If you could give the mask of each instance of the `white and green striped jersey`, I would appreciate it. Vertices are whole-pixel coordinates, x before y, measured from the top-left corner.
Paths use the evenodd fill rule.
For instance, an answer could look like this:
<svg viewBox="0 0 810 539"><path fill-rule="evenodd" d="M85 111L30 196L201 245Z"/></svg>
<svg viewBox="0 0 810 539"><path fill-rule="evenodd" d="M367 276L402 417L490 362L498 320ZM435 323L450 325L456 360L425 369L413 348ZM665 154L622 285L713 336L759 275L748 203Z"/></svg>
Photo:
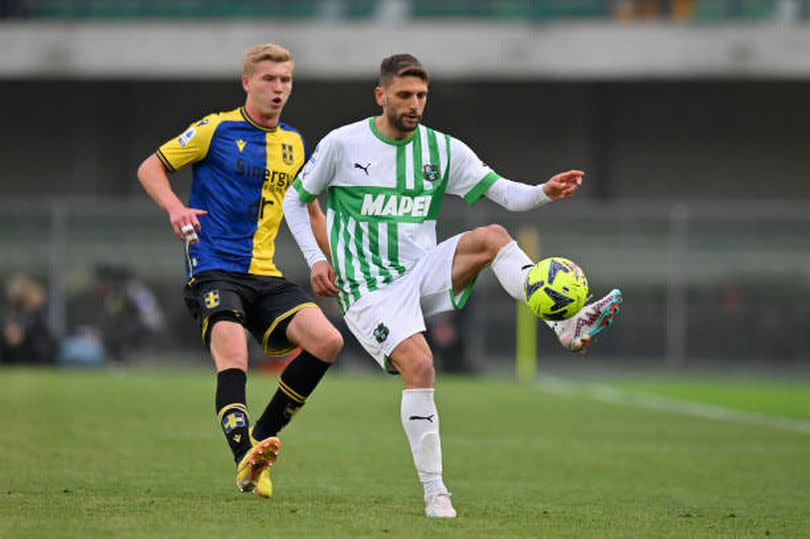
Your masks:
<svg viewBox="0 0 810 539"><path fill-rule="evenodd" d="M379 289L400 277L436 244L436 222L444 195L449 193L460 196L473 205L500 176L484 164L464 142L421 125L408 140L396 140L385 137L375 128L374 117L335 129L323 138L293 184L303 202L310 202L323 192L327 191L327 231L339 290L338 301L344 312L365 293Z"/></svg>

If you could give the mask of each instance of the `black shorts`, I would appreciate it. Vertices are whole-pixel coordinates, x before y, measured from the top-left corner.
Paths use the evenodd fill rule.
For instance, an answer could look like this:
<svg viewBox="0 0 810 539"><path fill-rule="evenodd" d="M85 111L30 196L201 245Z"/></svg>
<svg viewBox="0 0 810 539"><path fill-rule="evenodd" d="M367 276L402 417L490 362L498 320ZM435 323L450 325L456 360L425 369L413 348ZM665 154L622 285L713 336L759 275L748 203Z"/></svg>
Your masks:
<svg viewBox="0 0 810 539"><path fill-rule="evenodd" d="M317 307L308 294L298 286L281 277L262 276L219 270L209 270L196 275L192 281L186 285L184 293L186 305L200 327L204 345L209 348L211 328L217 320L230 320L240 323L260 342L265 353L269 356L279 356L287 354L297 347L286 339L286 329L294 314L306 307Z"/></svg>

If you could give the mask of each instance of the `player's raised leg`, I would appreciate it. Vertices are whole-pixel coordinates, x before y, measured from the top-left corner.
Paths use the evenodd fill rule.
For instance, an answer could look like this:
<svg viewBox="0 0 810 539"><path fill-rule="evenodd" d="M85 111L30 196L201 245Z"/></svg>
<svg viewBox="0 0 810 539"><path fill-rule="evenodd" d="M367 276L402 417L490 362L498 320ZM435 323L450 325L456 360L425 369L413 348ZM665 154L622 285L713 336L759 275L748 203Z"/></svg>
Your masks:
<svg viewBox="0 0 810 539"><path fill-rule="evenodd" d="M275 436L286 425L305 403L337 356L343 345L342 336L317 307L311 306L299 310L293 317L286 329L286 336L288 341L302 348L302 352L286 366L279 380L279 387L254 427L254 436L258 439Z"/></svg>
<svg viewBox="0 0 810 539"><path fill-rule="evenodd" d="M555 331L561 344L571 352L585 352L593 341L596 336L609 326L620 312L620 306L622 302L622 295L620 289L614 289L605 296L598 300L584 306L572 317L566 320L555 322L547 321L548 325Z"/></svg>
<svg viewBox="0 0 810 539"><path fill-rule="evenodd" d="M459 294L485 266L490 265L494 274L505 291L518 301L525 302L524 287L526 276L534 264L503 227L499 225L490 225L472 230L462 234L457 246L452 269L453 292ZM562 346L572 352L585 351L597 335L611 324L614 318L620 311L621 293L617 288L604 297L583 307L573 318L560 322L545 321L555 332Z"/></svg>
<svg viewBox="0 0 810 539"><path fill-rule="evenodd" d="M457 245L452 267L452 280L454 293L460 293L484 267L490 266L503 289L511 296L519 301L524 301L523 289L526 276L534 263L517 244L503 226L492 224L469 231L461 235Z"/></svg>
<svg viewBox="0 0 810 539"><path fill-rule="evenodd" d="M425 512L428 517L443 518L456 518L456 512L450 500L450 495L443 481L442 472L442 456L439 429L439 417L434 398L435 373L432 354L423 334L412 335L400 343L393 351L389 359L391 363L401 374L405 387L402 393L401 408L401 421L409 442L415 466L424 490L425 502Z"/></svg>

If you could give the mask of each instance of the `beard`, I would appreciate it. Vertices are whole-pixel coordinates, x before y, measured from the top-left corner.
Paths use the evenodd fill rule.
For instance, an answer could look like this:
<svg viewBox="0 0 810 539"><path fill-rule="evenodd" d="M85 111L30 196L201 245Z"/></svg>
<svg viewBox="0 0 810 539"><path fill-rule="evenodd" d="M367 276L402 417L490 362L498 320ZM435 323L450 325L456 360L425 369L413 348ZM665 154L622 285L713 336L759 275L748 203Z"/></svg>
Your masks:
<svg viewBox="0 0 810 539"><path fill-rule="evenodd" d="M389 112L387 115L388 123L401 132L405 133L412 132L419 124L421 120L421 115L418 115L415 126L409 126L404 123L404 115L397 116L394 112Z"/></svg>

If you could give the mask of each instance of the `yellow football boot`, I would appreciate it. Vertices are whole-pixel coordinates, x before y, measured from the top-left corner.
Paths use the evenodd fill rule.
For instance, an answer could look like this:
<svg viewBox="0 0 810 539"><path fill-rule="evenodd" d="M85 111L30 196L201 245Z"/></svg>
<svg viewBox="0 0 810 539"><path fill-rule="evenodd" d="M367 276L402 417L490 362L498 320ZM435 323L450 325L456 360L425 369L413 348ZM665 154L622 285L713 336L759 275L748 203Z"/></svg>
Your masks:
<svg viewBox="0 0 810 539"><path fill-rule="evenodd" d="M261 497L270 497L272 493L272 483L270 477L269 468L277 461L280 448L280 440L276 437L270 437L260 441L254 441L251 430L251 440L253 444L250 450L246 453L237 466L236 484L238 489L243 492L252 492Z"/></svg>

